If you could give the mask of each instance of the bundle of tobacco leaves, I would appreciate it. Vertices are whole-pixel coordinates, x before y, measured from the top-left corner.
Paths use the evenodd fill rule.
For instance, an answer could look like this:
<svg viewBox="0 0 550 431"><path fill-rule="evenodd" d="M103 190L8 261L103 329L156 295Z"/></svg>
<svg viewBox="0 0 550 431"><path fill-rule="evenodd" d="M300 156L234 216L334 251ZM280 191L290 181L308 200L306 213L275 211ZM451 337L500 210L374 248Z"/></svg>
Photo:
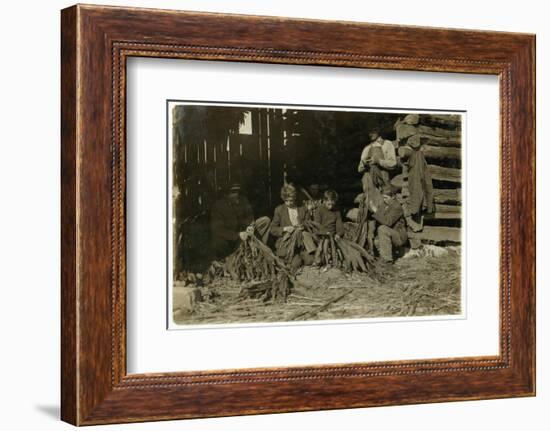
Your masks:
<svg viewBox="0 0 550 431"><path fill-rule="evenodd" d="M212 280L218 277L223 277L226 273L225 266L222 262L218 261L214 260L216 261L212 261L210 266L206 272L206 275L208 280Z"/></svg>
<svg viewBox="0 0 550 431"><path fill-rule="evenodd" d="M329 235L324 235L320 238L315 255L314 264L321 266L330 266L341 269L346 272L374 272L376 269L376 263L374 257L363 248L354 242L346 239Z"/></svg>
<svg viewBox="0 0 550 431"><path fill-rule="evenodd" d="M312 235L305 239L308 245L304 245L304 233L306 229L318 228L306 222L306 226L299 226L290 233L283 235L282 241L287 253L281 258L275 255L272 250L256 237L252 237L242 242L237 250L226 259L225 270L234 280L249 282L241 287L239 298L247 298L260 299L264 301L285 301L290 293L292 286L296 284L296 278L290 271L287 265L303 248L316 246Z"/></svg>
<svg viewBox="0 0 550 431"><path fill-rule="evenodd" d="M288 272L283 261L272 252L270 248L254 236L250 236L249 238L241 242L236 251L226 258L224 266L226 272L236 281L255 281L274 280L280 271Z"/></svg>
<svg viewBox="0 0 550 431"><path fill-rule="evenodd" d="M317 223L311 220L306 220L302 225L298 226L290 233L283 236L281 240L281 245L286 250L286 254L284 257L284 262L290 263L295 255L299 254L303 250L314 252L315 249L319 240L319 234L322 230L321 226Z"/></svg>
<svg viewBox="0 0 550 431"><path fill-rule="evenodd" d="M368 223L367 225L368 217L368 207L364 199L362 199L359 206L359 210L357 220L357 229L354 236L353 241L362 247L364 247L367 245L368 233Z"/></svg>
<svg viewBox="0 0 550 431"><path fill-rule="evenodd" d="M236 281L250 283L241 287L240 297L260 298L265 301L272 300L285 300L290 292L292 277L283 260L274 254L271 249L255 236L251 236L240 244L237 250L226 259L224 265L225 271L230 277Z"/></svg>
<svg viewBox="0 0 550 431"><path fill-rule="evenodd" d="M245 298L260 299L265 302L270 301L276 302L277 301L284 302L291 293L291 283L289 275L283 272L279 272L279 273L274 280L264 281L242 286L242 287L239 293L239 298L243 299Z"/></svg>
<svg viewBox="0 0 550 431"><path fill-rule="evenodd" d="M334 238L334 242L336 250L336 256L343 258L338 260L337 261L338 266L348 272L354 271L365 272L374 272L377 266L374 256L372 255L362 247L355 242L342 238Z"/></svg>
<svg viewBox="0 0 550 431"><path fill-rule="evenodd" d="M306 221L304 224L304 229L311 233L316 241L317 245L315 253L314 264L322 266L331 266L349 272L357 271L358 272L373 272L376 268L375 260L373 256L361 246L355 242L351 240L334 236L326 233L320 224L313 221Z"/></svg>
<svg viewBox="0 0 550 431"><path fill-rule="evenodd" d="M284 256L284 260L286 263L290 263L295 255L298 254L303 247L303 230L299 227L295 229L289 234L285 234L281 240L281 245L286 251L286 255Z"/></svg>
<svg viewBox="0 0 550 431"><path fill-rule="evenodd" d="M318 223L312 220L306 220L303 224L304 229L312 234L316 240L318 239L318 235L322 233L323 230L321 225Z"/></svg>
<svg viewBox="0 0 550 431"><path fill-rule="evenodd" d="M287 237L285 237L288 246L285 261L289 262L297 251L304 243L304 232L308 232L316 245L314 263L320 266L331 266L347 272L364 272L377 273L377 267L375 258L366 250L362 246L351 240L337 237L326 233L320 224L310 220L306 220L300 228L295 230Z"/></svg>
<svg viewBox="0 0 550 431"><path fill-rule="evenodd" d="M337 249L335 239L332 235L325 235L320 239L315 255L314 260L314 264L320 266L327 266L340 267L340 265L344 260L342 252Z"/></svg>

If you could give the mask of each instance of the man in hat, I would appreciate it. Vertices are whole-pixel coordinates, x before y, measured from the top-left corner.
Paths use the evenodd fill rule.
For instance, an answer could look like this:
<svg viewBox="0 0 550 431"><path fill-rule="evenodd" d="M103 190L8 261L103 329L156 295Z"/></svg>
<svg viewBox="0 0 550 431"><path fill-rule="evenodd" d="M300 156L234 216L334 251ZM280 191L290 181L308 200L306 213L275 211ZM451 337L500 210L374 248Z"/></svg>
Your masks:
<svg viewBox="0 0 550 431"><path fill-rule="evenodd" d="M418 114L407 114L403 119L399 119L395 122L394 127L396 134L396 140L399 146L408 145L414 146L415 142L419 142L420 135L418 129L418 124L420 118Z"/></svg>
<svg viewBox="0 0 550 431"><path fill-rule="evenodd" d="M254 220L253 210L247 198L241 194L241 189L240 184L234 183L227 189L226 194L213 205L211 212L211 246L215 259L223 259L233 252L238 246L240 241L244 241L251 235L258 234L264 242L267 241L268 230L270 222L269 217L264 217Z"/></svg>
<svg viewBox="0 0 550 431"><path fill-rule="evenodd" d="M370 142L362 151L358 168L358 173L364 173L362 181L364 191L367 192L367 183L370 177L376 187L388 190L390 186L390 172L395 169L397 162L395 148L392 142L381 137L378 129L374 129L369 132Z"/></svg>

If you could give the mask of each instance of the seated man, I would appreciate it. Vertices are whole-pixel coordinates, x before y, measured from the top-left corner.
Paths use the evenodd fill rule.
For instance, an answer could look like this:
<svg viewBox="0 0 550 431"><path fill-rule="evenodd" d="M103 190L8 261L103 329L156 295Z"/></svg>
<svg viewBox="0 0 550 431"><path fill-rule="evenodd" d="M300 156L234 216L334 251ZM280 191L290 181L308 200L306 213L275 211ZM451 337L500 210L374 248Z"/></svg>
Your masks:
<svg viewBox="0 0 550 431"><path fill-rule="evenodd" d="M369 208L374 218L378 224L377 233L377 247L381 258L384 262L389 263L393 262L393 256L394 248L404 245L408 240L407 229L402 204L389 192L384 195L382 200L378 202L372 199L369 200Z"/></svg>
<svg viewBox="0 0 550 431"><path fill-rule="evenodd" d="M233 252L238 246L240 242L246 240L248 236L256 234L266 243L269 232L269 227L270 221L269 217L264 217L254 220L252 208L247 198L241 195L241 188L239 184L233 184L227 191L226 195L217 201L213 206L211 212L211 246L215 259L223 259Z"/></svg>

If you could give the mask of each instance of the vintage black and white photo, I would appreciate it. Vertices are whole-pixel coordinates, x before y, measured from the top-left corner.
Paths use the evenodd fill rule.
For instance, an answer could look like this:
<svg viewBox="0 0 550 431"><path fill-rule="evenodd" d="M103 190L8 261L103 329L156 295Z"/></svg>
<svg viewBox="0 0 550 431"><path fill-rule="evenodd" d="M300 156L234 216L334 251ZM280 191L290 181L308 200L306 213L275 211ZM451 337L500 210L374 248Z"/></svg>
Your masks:
<svg viewBox="0 0 550 431"><path fill-rule="evenodd" d="M462 160L464 113L425 110L168 101L167 108L168 145L167 218L169 313L174 325L239 324L381 318L456 316L464 313L462 275Z"/></svg>

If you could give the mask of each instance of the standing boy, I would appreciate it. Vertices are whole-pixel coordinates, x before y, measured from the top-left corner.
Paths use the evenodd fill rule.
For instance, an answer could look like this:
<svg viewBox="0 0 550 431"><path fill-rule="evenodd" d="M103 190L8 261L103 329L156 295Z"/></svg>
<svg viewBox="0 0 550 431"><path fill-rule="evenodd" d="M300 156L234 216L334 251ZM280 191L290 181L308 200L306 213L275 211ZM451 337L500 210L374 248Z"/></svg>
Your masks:
<svg viewBox="0 0 550 431"><path fill-rule="evenodd" d="M365 193L365 182L369 176L376 187L383 188L388 188L390 185L390 174L395 169L397 162L394 144L390 141L382 138L378 129L373 129L369 134L370 142L362 151L358 168L358 173L364 173L363 178L363 186Z"/></svg>

